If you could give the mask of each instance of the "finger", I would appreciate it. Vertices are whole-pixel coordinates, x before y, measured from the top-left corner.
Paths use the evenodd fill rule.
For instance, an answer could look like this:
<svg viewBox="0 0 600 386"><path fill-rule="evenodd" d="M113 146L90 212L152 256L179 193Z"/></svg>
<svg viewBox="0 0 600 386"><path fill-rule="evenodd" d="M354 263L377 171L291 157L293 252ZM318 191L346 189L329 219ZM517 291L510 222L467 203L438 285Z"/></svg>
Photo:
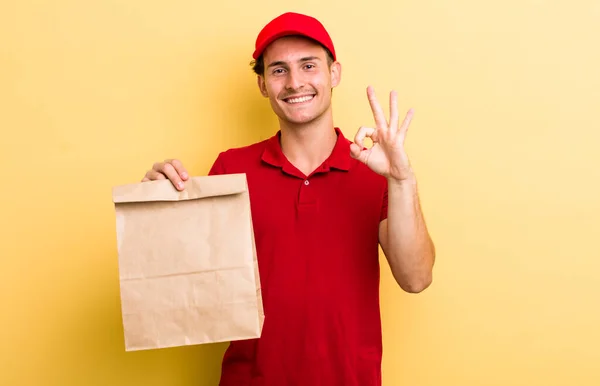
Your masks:
<svg viewBox="0 0 600 386"><path fill-rule="evenodd" d="M184 186L183 182L179 174L175 168L171 163L165 163L163 168L163 172L172 183L178 190L183 190Z"/></svg>
<svg viewBox="0 0 600 386"><path fill-rule="evenodd" d="M370 105L372 110L376 125L379 128L387 128L387 122L383 111L378 101L372 86L367 86L367 94Z"/></svg>
<svg viewBox="0 0 600 386"><path fill-rule="evenodd" d="M360 147L360 149L364 149L365 148L364 143L364 138L369 137L373 139L375 131L375 129L374 128L366 127L362 126L364 127L360 127L354 138L354 143Z"/></svg>
<svg viewBox="0 0 600 386"><path fill-rule="evenodd" d="M405 136L407 132L414 115L414 111L411 107L411 109L409 109L399 129L400 135Z"/></svg>
<svg viewBox="0 0 600 386"><path fill-rule="evenodd" d="M390 94L390 121L389 125L391 129L397 129L398 127L399 116L398 112L397 99L397 92L393 89Z"/></svg>
<svg viewBox="0 0 600 386"><path fill-rule="evenodd" d="M189 176L189 174L181 162L177 159L169 159L164 161L167 162L171 164L175 169L179 175L182 180L187 180Z"/></svg>
<svg viewBox="0 0 600 386"><path fill-rule="evenodd" d="M171 181L173 185L176 189L181 190L185 187L179 175L171 163L159 163L155 165L154 170L162 174Z"/></svg>
<svg viewBox="0 0 600 386"><path fill-rule="evenodd" d="M158 180L163 180L167 178L165 175L155 170L151 170L149 171L148 171L142 181L142 182Z"/></svg>

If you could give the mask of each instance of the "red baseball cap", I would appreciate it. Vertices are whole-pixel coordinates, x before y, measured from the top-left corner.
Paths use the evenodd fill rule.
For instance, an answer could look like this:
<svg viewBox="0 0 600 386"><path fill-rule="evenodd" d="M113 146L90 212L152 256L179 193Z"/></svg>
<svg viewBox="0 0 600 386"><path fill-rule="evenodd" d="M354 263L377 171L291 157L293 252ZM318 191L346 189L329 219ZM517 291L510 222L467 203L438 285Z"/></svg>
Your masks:
<svg viewBox="0 0 600 386"><path fill-rule="evenodd" d="M256 40L255 49L252 57L256 59L260 56L267 46L275 40L284 36L299 35L315 40L329 50L333 56L333 59L336 60L336 55L333 43L328 33L320 21L313 17L293 12L288 12L277 17L268 23L260 32Z"/></svg>

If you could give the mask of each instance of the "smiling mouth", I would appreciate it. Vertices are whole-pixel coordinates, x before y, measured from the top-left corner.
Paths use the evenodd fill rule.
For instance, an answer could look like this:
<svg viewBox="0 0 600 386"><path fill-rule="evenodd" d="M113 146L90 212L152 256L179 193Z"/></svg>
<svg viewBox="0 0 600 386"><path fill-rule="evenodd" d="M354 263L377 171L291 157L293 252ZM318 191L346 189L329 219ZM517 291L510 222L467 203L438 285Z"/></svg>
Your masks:
<svg viewBox="0 0 600 386"><path fill-rule="evenodd" d="M313 99L314 97L314 95L306 95L308 96L295 97L289 98L285 98L284 101L289 104L295 104L307 102Z"/></svg>

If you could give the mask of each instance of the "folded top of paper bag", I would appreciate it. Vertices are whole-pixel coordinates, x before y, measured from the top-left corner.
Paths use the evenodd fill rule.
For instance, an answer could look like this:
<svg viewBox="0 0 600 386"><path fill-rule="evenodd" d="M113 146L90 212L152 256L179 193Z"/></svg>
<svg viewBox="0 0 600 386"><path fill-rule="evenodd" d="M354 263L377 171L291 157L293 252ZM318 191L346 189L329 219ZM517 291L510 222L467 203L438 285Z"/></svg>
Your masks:
<svg viewBox="0 0 600 386"><path fill-rule="evenodd" d="M245 173L233 174L192 177L184 182L185 186L183 190L179 191L175 188L170 180L158 180L117 186L112 189L113 201L115 204L120 203L158 201L176 201L198 199L209 197L220 196L243 193L248 189Z"/></svg>

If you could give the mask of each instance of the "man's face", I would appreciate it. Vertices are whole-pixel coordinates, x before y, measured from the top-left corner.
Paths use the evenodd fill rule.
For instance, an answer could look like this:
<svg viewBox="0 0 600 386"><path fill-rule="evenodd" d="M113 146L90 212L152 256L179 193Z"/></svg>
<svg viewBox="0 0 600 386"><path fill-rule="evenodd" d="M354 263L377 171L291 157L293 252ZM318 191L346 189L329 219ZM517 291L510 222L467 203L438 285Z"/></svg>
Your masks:
<svg viewBox="0 0 600 386"><path fill-rule="evenodd" d="M258 77L258 83L262 94L270 99L272 108L281 121L296 124L308 123L320 117L331 108L331 89L339 84L340 76L340 64L336 62L329 66L327 53L320 45L308 39L297 37L283 37L271 43L263 53L264 65L264 75Z"/></svg>

